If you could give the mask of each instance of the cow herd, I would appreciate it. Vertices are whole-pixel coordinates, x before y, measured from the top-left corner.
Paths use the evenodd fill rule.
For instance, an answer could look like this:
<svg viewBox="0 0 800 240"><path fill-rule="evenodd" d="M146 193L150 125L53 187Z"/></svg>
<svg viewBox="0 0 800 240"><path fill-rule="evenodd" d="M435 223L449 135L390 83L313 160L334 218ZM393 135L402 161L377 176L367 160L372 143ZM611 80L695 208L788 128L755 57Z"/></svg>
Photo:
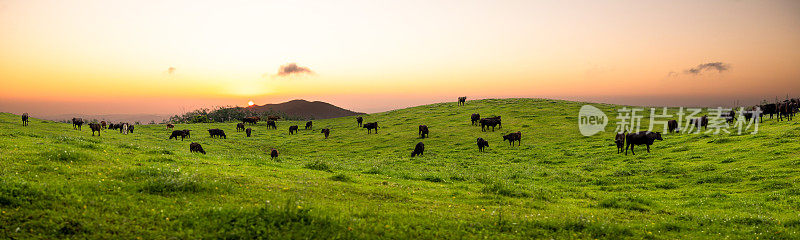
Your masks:
<svg viewBox="0 0 800 240"><path fill-rule="evenodd" d="M800 105L800 99L796 98L778 102L759 105L748 108L748 110L760 110L761 114L755 115L750 111L739 113L748 121L754 117L759 117L758 121L763 123L763 117L769 115L771 120L775 114L778 121L792 120ZM618 154L623 152L627 155L628 148L635 156L634 145L645 145L649 154L650 146L657 140L663 140L660 132L643 131L634 133L620 132L615 135L614 140ZM92 136L99 135L102 129L118 130L123 134L133 133L135 126L127 123L108 123L102 120L100 123L94 122L87 123L92 131ZM480 125L483 132L489 130L502 129L502 120L500 116L494 116L483 119L477 112L470 115L471 126ZM256 124L261 121L261 117L245 117L236 126L236 132L244 131L247 137L251 137L253 129L246 128L246 124ZM166 130L172 130L168 140L181 138L181 140L191 137L191 130L173 130L175 126L171 124L166 124ZM367 129L367 134L378 133L378 122L372 122L364 123L364 117L356 117L357 127ZM689 125L698 129L708 128L709 120L708 115L696 118L689 119ZM517 131L502 136L504 141L508 141L510 146L521 145L521 132ZM415 145L411 157L424 156L425 143L420 142ZM224 131L220 129L208 129L210 137L215 138L226 139L227 137ZM667 125L668 133L677 133L681 131L676 120L668 120ZM729 123L735 122L736 116L734 111L720 113L720 117ZM427 125L418 125L418 138L423 139L429 136L429 129ZM281 117L273 116L268 116L266 121L267 129L277 129L276 121ZM85 121L81 118L73 118L71 122L74 130L80 130ZM484 138L477 138L478 151L482 152L490 145ZM206 153L199 143L191 142L190 147L190 152ZM25 112L22 116L23 127L29 125L29 114ZM299 126L293 125L289 127L289 135L298 133ZM330 128L325 128L320 131L326 140L330 134ZM466 105L466 97L458 97L458 106ZM308 121L305 125L306 130L313 130L313 121ZM271 149L270 155L273 159L278 157L277 149Z"/></svg>

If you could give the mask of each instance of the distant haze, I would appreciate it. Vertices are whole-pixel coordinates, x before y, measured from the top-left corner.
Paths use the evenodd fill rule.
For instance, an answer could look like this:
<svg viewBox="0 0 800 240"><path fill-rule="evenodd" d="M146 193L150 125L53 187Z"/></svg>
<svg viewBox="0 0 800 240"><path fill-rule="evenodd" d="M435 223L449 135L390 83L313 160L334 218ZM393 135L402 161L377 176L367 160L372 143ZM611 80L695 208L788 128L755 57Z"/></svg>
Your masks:
<svg viewBox="0 0 800 240"><path fill-rule="evenodd" d="M260 105L299 99L327 102L353 111L369 113L445 101L454 101L457 97L482 98L531 97L638 105L731 106L738 100L745 105L800 95L800 0L729 1L725 0L691 1L598 0L594 1L452 1L179 1L51 1L5 0L0 3L0 112L28 112L37 116L67 114L178 114L198 108L231 105L245 106L251 100Z"/></svg>

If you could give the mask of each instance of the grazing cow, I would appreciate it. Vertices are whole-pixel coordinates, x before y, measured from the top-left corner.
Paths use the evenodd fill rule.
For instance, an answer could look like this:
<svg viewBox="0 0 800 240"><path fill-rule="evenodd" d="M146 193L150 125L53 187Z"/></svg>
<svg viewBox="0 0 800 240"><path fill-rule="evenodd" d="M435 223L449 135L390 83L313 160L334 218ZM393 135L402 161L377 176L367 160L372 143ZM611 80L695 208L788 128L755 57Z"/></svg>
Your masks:
<svg viewBox="0 0 800 240"><path fill-rule="evenodd" d="M129 125L127 123L123 123L121 130L124 135L127 135L129 132Z"/></svg>
<svg viewBox="0 0 800 240"><path fill-rule="evenodd" d="M73 129L81 130L81 126L85 123L84 122L82 118L74 118L72 119Z"/></svg>
<svg viewBox="0 0 800 240"><path fill-rule="evenodd" d="M252 128L251 130L251 128L247 128L245 131L247 137L251 137Z"/></svg>
<svg viewBox="0 0 800 240"><path fill-rule="evenodd" d="M181 140L182 142L187 135L187 134L186 130L173 130L168 140L170 140L174 138L177 140L178 137L181 137Z"/></svg>
<svg viewBox="0 0 800 240"><path fill-rule="evenodd" d="M276 124L277 123L273 120L268 120L267 123L267 128L270 129L270 128L273 129L277 129Z"/></svg>
<svg viewBox="0 0 800 240"><path fill-rule="evenodd" d="M312 121L308 121L305 125L305 130L307 130L312 129L313 125Z"/></svg>
<svg viewBox="0 0 800 240"><path fill-rule="evenodd" d="M290 135L298 132L299 127L296 125L291 126L289 127L289 131Z"/></svg>
<svg viewBox="0 0 800 240"><path fill-rule="evenodd" d="M622 153L624 150L625 137L626 133L624 132L620 133L617 133L615 137L615 141L617 148L617 154ZM669 121L673 121L675 120L671 120Z"/></svg>
<svg viewBox="0 0 800 240"><path fill-rule="evenodd" d="M361 127L362 127L363 117L358 117L356 118L358 126Z"/></svg>
<svg viewBox="0 0 800 240"><path fill-rule="evenodd" d="M245 127L243 123L237 123L236 128L236 132L244 131L245 129Z"/></svg>
<svg viewBox="0 0 800 240"><path fill-rule="evenodd" d="M479 121L479 122L481 125L482 131L484 131L485 132L488 127L492 127L492 131L494 131L495 127L499 124L500 124L500 121L496 119L490 118L484 118Z"/></svg>
<svg viewBox="0 0 800 240"><path fill-rule="evenodd" d="M786 117L788 121L792 120L793 112L793 108L791 102L787 101L783 101L785 102L778 103L777 106L777 111L778 119L779 121L783 121L783 117Z"/></svg>
<svg viewBox="0 0 800 240"><path fill-rule="evenodd" d="M504 141L508 140L510 144L510 146L513 146L513 142L515 141L518 142L518 146L522 145L521 144L521 132L517 131L519 132L514 133L510 133L502 137Z"/></svg>
<svg viewBox="0 0 800 240"><path fill-rule="evenodd" d="M628 133L625 138L626 142L625 153L626 156L627 154L628 147L630 147L631 153L635 156L634 147L636 145L646 145L648 154L650 151L650 145L652 145L655 140L663 140L660 132L641 131L637 133Z"/></svg>
<svg viewBox="0 0 800 240"><path fill-rule="evenodd" d="M246 117L242 119L243 125L244 123L257 124L258 121L260 121L260 117L256 117L258 116L254 117Z"/></svg>
<svg viewBox="0 0 800 240"><path fill-rule="evenodd" d="M128 128L128 132L130 133L134 133L134 131L135 125L130 125Z"/></svg>
<svg viewBox="0 0 800 240"><path fill-rule="evenodd" d="M326 128L324 129L322 129L321 132L322 133L324 134L324 138L327 139L330 133L330 130Z"/></svg>
<svg viewBox="0 0 800 240"><path fill-rule="evenodd" d="M96 123L89 123L90 128L92 131L92 136L94 136L94 132L97 132L97 135L100 136L100 133L102 128L100 124Z"/></svg>
<svg viewBox="0 0 800 240"><path fill-rule="evenodd" d="M190 134L191 130L185 129L183 130L181 131L183 131L186 138L190 138Z"/></svg>
<svg viewBox="0 0 800 240"><path fill-rule="evenodd" d="M484 139L479 137L478 139L477 137L477 143L479 150L479 152L484 152L484 148L489 146L488 141L484 140Z"/></svg>
<svg viewBox="0 0 800 240"><path fill-rule="evenodd" d="M23 113L21 117L23 124L23 126L27 126L29 121L29 117L28 113Z"/></svg>
<svg viewBox="0 0 800 240"><path fill-rule="evenodd" d="M772 104L767 104L761 105L759 106L762 112L761 114L762 118L760 121L764 122L763 121L763 116L769 114L771 119L773 118L773 114L777 114L778 113L777 108L777 104L771 103Z"/></svg>
<svg viewBox="0 0 800 240"><path fill-rule="evenodd" d="M419 156L423 156L424 154L424 145L422 142L418 142L420 143L417 143L414 150L411 155L411 157Z"/></svg>
<svg viewBox="0 0 800 240"><path fill-rule="evenodd" d="M678 122L675 120L669 120L668 123L668 132L671 133L677 133L678 131ZM624 134L623 137L624 139Z"/></svg>
<svg viewBox="0 0 800 240"><path fill-rule="evenodd" d="M698 130L702 127L706 129L707 129L708 123L708 119L707 115L705 115L699 118L690 119L690 124L693 124Z"/></svg>
<svg viewBox="0 0 800 240"><path fill-rule="evenodd" d="M497 121L498 129L502 129L502 127L501 116L494 116L489 118L490 119L495 119Z"/></svg>
<svg viewBox="0 0 800 240"><path fill-rule="evenodd" d="M210 135L211 138L215 138L214 137L226 139L226 135L223 130L219 129L208 129L208 131Z"/></svg>
<svg viewBox="0 0 800 240"><path fill-rule="evenodd" d="M101 126L101 129L107 129L107 125L106 121L102 121L100 122Z"/></svg>
<svg viewBox="0 0 800 240"><path fill-rule="evenodd" d="M419 125L419 130L418 134L420 135L420 138L424 138L428 136L429 131L427 126L425 125Z"/></svg>
<svg viewBox="0 0 800 240"><path fill-rule="evenodd" d="M206 153L202 147L199 143L192 142L190 145L190 153L199 152L205 155Z"/></svg>
<svg viewBox="0 0 800 240"><path fill-rule="evenodd" d="M458 105L462 106L465 105L465 102L467 98L466 96L462 97L458 97Z"/></svg>
<svg viewBox="0 0 800 240"><path fill-rule="evenodd" d="M279 152L275 149L271 149L270 155L272 160L273 159L274 159L278 157L279 156Z"/></svg>
<svg viewBox="0 0 800 240"><path fill-rule="evenodd" d="M174 129L174 125L172 124L166 124L166 130L170 130Z"/></svg>
<svg viewBox="0 0 800 240"><path fill-rule="evenodd" d="M474 113L471 115L471 119L472 125L476 125L480 120L480 114L476 113Z"/></svg>
<svg viewBox="0 0 800 240"><path fill-rule="evenodd" d="M363 128L366 128L368 130L368 134L371 133L371 130L374 129L376 134L377 134L378 124L378 122L371 122L373 123L369 123L363 124Z"/></svg>
<svg viewBox="0 0 800 240"><path fill-rule="evenodd" d="M276 121L277 120L281 119L281 117L277 116L268 116L268 120Z"/></svg>

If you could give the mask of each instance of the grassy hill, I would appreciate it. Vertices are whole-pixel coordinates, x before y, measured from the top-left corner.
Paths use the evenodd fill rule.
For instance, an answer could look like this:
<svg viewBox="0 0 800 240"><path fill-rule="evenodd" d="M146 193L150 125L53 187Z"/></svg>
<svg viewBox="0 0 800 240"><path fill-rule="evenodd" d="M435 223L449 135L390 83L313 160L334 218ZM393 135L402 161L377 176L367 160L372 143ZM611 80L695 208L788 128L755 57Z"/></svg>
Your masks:
<svg viewBox="0 0 800 240"><path fill-rule="evenodd" d="M367 135L365 129L358 128L353 117L314 121L314 130L302 130L304 122L278 121L278 130L267 130L263 122L254 127L254 137L235 132L235 123L178 125L175 129L193 129L193 137L184 141L168 140L169 132L161 125L138 125L134 134L124 135L109 130L93 138L87 125L82 131L72 130L71 125L33 119L28 127L22 127L18 116L0 113L0 238L256 238L399 238L403 239L460 238L638 238L657 239L724 238L741 239L800 238L800 142L800 122L764 121L756 135L665 134L648 155L642 146L636 156L617 154L613 141L613 123L599 135L583 138L577 129L577 111L584 103L538 99L491 99L467 102L466 107L450 103L434 104L363 116L366 122L379 121L379 133ZM494 132L481 132L480 127L470 126L469 114L502 115L504 127ZM502 141L503 133L522 131L522 145L514 148ZM224 128L228 139L210 139L205 129ZM426 145L425 157L409 158L415 144L421 141ZM431 133L428 139L417 139L417 126L421 123L429 126ZM191 141L202 143L208 155L188 153ZM491 148L480 154L474 142L477 136L488 140ZM614 122L616 105L593 104L605 111ZM282 156L271 161L267 150L277 148ZM288 135L289 125L300 125L300 134ZM332 135L326 141L318 131L330 127Z"/></svg>

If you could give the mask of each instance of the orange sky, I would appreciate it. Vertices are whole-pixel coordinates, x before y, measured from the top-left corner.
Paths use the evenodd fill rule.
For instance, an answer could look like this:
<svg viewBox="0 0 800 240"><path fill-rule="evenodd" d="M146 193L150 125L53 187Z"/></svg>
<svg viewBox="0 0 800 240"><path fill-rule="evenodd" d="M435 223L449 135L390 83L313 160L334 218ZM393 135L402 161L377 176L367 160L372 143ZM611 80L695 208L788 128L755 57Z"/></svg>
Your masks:
<svg viewBox="0 0 800 240"><path fill-rule="evenodd" d="M294 99L323 100L352 110L370 112L450 100L463 95L473 98L498 97L540 97L646 105L730 105L735 99L751 105L765 98L800 96L800 1L282 1L76 1L0 0L0 111L46 114L73 113L175 113L199 107L219 105L245 105L250 99L261 105ZM279 68L290 63L311 71L279 75ZM707 68L696 74L685 72L702 64L719 62L725 69Z"/></svg>

